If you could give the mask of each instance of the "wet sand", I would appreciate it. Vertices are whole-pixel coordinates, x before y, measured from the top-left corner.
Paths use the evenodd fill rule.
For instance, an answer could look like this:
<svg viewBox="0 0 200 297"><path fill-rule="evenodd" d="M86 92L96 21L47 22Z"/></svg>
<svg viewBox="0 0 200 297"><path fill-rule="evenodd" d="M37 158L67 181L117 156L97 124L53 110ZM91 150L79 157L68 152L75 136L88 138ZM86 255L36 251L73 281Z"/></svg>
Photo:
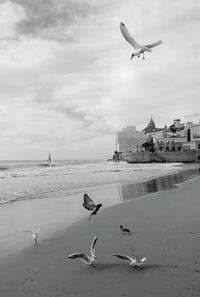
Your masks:
<svg viewBox="0 0 200 297"><path fill-rule="evenodd" d="M6 297L59 296L76 296L87 297L91 296L108 297L128 296L147 297L180 296L191 297L200 296L200 195L200 180L197 178L181 185L181 186L170 190L154 193L146 196L140 197L112 206L100 210L97 216L88 221L88 216L83 218L78 222L71 225L66 229L49 238L41 238L37 245L32 244L26 249L4 259L1 264L0 275L0 296ZM97 233L98 239L96 246L97 261L96 268L88 267L80 261L67 259L66 255L70 253L89 250L90 242ZM143 269L131 269L128 264L112 256L111 252L127 254L134 253L139 256L147 256L147 262ZM121 234L119 228L120 223L133 230L131 234ZM126 190L126 195L131 195L131 190Z"/></svg>

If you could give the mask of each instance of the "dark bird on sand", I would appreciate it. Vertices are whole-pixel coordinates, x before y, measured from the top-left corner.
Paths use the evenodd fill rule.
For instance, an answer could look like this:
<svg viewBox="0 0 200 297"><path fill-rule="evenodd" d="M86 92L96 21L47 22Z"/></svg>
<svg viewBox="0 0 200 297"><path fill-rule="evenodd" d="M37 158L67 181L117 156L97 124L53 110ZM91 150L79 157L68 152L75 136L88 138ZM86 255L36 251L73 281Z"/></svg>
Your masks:
<svg viewBox="0 0 200 297"><path fill-rule="evenodd" d="M91 213L89 217L89 221L90 220L92 216L97 214L98 210L102 207L102 204L97 204L95 205L93 200L86 194L84 194L84 203L82 204L87 210L91 211Z"/></svg>
<svg viewBox="0 0 200 297"><path fill-rule="evenodd" d="M96 235L93 240L91 244L90 251L91 256L88 256L87 254L80 252L82 253L77 253L71 254L67 256L70 259L78 259L82 261L88 265L91 266L95 267L94 264L96 260L95 250L95 246L97 239L98 235Z"/></svg>
<svg viewBox="0 0 200 297"><path fill-rule="evenodd" d="M122 232L123 233L130 233L130 229L126 228L125 228L121 225L120 224L120 229Z"/></svg>

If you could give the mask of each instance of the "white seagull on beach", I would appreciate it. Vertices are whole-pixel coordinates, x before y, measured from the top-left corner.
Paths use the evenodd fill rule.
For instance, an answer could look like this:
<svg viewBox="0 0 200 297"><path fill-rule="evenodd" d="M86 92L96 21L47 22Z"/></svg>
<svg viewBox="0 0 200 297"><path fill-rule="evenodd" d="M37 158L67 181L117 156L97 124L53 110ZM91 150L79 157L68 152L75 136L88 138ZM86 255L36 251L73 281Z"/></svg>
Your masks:
<svg viewBox="0 0 200 297"><path fill-rule="evenodd" d="M132 266L133 266L133 268L144 266L142 265L145 263L146 259L145 257L140 259L137 256L133 255L132 256L132 257L125 255L123 255L112 253L112 255L120 259L125 260L130 262L129 265Z"/></svg>
<svg viewBox="0 0 200 297"><path fill-rule="evenodd" d="M139 59L141 53L142 55L143 53L143 59L145 59L144 54L145 51L151 52L152 51L151 47L152 48L161 44L162 44L162 41L157 41L150 44L145 45L141 45L136 42L136 41L131 35L126 27L124 23L121 22L120 25L120 29L122 34L127 41L133 46L134 50L134 51L131 56L131 60L134 56L138 56Z"/></svg>
<svg viewBox="0 0 200 297"><path fill-rule="evenodd" d="M40 227L36 232L34 232L30 230L24 230L24 232L27 232L32 233L32 238L33 238L36 244L38 237L39 233L43 228L44 227Z"/></svg>
<svg viewBox="0 0 200 297"><path fill-rule="evenodd" d="M95 267L94 264L96 260L95 250L95 246L97 239L98 235L96 235L93 240L91 244L90 250L91 256L86 255L88 254L82 253L76 253L68 255L67 258L72 259L78 259L82 261L88 265L91 266Z"/></svg>
<svg viewBox="0 0 200 297"><path fill-rule="evenodd" d="M84 194L84 201L82 205L88 210L92 212L91 213L89 217L89 221L90 220L92 216L97 214L98 210L102 207L102 204L99 204L95 205L93 200L86 194Z"/></svg>

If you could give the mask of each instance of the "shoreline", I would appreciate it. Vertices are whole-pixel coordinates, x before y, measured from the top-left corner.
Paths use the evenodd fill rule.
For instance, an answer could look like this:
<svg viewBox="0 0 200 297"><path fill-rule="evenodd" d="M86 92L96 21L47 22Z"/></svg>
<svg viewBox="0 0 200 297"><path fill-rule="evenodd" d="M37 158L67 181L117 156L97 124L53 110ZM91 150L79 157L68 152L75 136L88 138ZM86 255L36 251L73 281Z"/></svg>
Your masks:
<svg viewBox="0 0 200 297"><path fill-rule="evenodd" d="M29 194L30 195L24 196L20 196L15 199L14 202L29 200L35 199L46 198L51 195L54 196L50 198L67 196L71 196L80 194L86 191L87 192L95 192L102 189L111 187L127 185L131 184L135 184L147 182L151 180L156 179L160 177L170 176L176 174L178 174L183 171L193 170L197 170L200 169L200 164L195 164L191 163L193 164L183 164L177 165L179 166L174 169L170 169L168 170L166 169L158 173L153 175L152 172L149 176L139 177L131 181L132 180L124 181L114 181L110 183L110 182L98 185L87 186L79 188L58 190L53 191L49 191L41 193L38 193L37 196ZM138 169L134 171L140 171Z"/></svg>
<svg viewBox="0 0 200 297"><path fill-rule="evenodd" d="M83 190L79 193L68 195L65 191L61 191L58 195L54 195L51 198L47 197L49 193L43 195L38 198L18 201L17 204L11 203L4 205L0 208L0 228L2 252L0 258L0 262L5 256L5 258L13 254L17 254L21 249L27 249L30 245L30 238L22 232L24 229L37 230L40 226L44 227L43 235L45 240L48 240L57 233L62 232L87 217L88 213L89 212L82 207L82 196ZM144 178L143 181L139 182L119 184L112 184L87 188L83 189L96 201L103 203L104 209L131 200L137 200L155 193L176 188L190 180L188 177L191 171L195 173L198 168L198 175L200 170L199 166L195 168L189 169L181 169L175 172L169 172L164 175L159 175L155 177ZM4 217L14 217L17 222L22 220L22 224L18 223L16 225L9 224L7 230L10 234L4 236L5 231L2 232L2 227L4 224ZM21 219L21 213L25 213L23 212L32 214L30 217L23 216ZM70 211L70 216L68 207L73 200L73 205ZM199 178L199 174L197 177L192 176L192 179ZM36 218L32 213L36 211ZM14 231L9 231L14 228ZM60 199L54 199L58 197Z"/></svg>
<svg viewBox="0 0 200 297"><path fill-rule="evenodd" d="M100 213L89 222L86 216L56 234L51 238L45 240L41 238L37 246L33 244L28 248L4 260L1 266L0 277L0 291L4 297L61 296L96 297L119 296L136 296L151 297L181 296L194 297L199 296L200 288L199 282L200 264L200 245L199 212L200 206L199 195L200 187L198 179L193 179L172 190L162 191L138 198L104 208ZM97 233L99 237L96 245L97 261L96 270L77 260L70 260L66 258L67 254L80 251L88 251L91 241ZM138 256L147 256L147 263L142 270L132 270L127 264L112 256L111 252L126 254L134 253ZM134 232L130 235L120 234L119 223L128 227Z"/></svg>
<svg viewBox="0 0 200 297"><path fill-rule="evenodd" d="M110 166L109 164L105 164L97 166L95 174L91 174L94 169L88 169L87 174L84 176L83 166L80 173L75 165L73 169L72 174L68 173L67 168L61 170L59 174L57 169L56 171L49 169L43 176L43 172L31 175L22 172L16 173L15 171L11 174L11 178L8 176L1 176L2 194L3 199L4 200L2 204L10 200L16 200L16 202L28 199L37 199L37 197L55 196L70 195L81 193L84 190L88 191L93 189L116 184L135 183L154 177L166 175L171 172L177 172L180 170L190 168L190 167L197 168L196 164L186 165L186 166L179 164L165 164L161 166L160 164L152 164L146 167L142 164L136 166L124 164L119 164Z"/></svg>

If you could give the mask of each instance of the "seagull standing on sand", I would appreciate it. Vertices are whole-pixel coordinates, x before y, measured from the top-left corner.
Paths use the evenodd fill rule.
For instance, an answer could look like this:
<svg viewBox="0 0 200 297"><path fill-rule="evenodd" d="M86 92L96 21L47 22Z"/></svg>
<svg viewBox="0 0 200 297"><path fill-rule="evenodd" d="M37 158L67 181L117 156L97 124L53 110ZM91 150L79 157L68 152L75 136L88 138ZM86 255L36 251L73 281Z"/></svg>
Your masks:
<svg viewBox="0 0 200 297"><path fill-rule="evenodd" d="M120 229L122 232L123 233L127 233L125 234L130 233L130 229L126 228L125 228L121 225L120 224Z"/></svg>
<svg viewBox="0 0 200 297"><path fill-rule="evenodd" d="M90 220L92 216L97 214L98 210L102 207L102 204L99 204L95 205L93 200L86 194L84 194L84 203L82 204L87 210L91 211L91 213L89 217L89 221Z"/></svg>
<svg viewBox="0 0 200 297"><path fill-rule="evenodd" d="M142 55L143 53L143 59L145 59L144 54L145 51L150 52L152 51L151 47L152 48L161 44L162 44L162 41L157 41L153 43L145 45L141 45L136 42L136 41L131 35L126 27L124 23L121 22L120 25L120 29L122 34L127 41L133 46L134 50L134 51L131 56L131 60L134 56L138 56L139 59L141 53Z"/></svg>
<svg viewBox="0 0 200 297"><path fill-rule="evenodd" d="M34 232L30 230L24 230L24 232L27 232L32 233L32 237L34 240L36 245L39 233L43 228L44 227L40 227L36 232Z"/></svg>
<svg viewBox="0 0 200 297"><path fill-rule="evenodd" d="M129 261L129 265L132 266L133 266L133 268L139 267L143 266L146 260L146 258L145 257L140 259L137 256L133 255L132 256L132 257L125 255L123 255L112 253L112 255L120 259L124 260Z"/></svg>
<svg viewBox="0 0 200 297"><path fill-rule="evenodd" d="M72 259L78 259L82 261L88 265L91 266L95 267L94 264L96 260L95 250L95 246L97 239L98 235L96 235L93 240L91 244L90 250L91 256L86 255L88 254L82 253L76 253L68 255L67 258Z"/></svg>

